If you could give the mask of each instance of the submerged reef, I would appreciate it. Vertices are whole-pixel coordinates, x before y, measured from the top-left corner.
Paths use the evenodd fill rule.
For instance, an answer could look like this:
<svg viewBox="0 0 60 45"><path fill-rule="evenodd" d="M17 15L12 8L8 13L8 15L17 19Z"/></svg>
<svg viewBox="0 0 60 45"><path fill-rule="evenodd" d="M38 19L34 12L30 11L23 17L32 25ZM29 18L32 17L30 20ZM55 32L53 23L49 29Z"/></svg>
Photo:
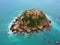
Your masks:
<svg viewBox="0 0 60 45"><path fill-rule="evenodd" d="M39 11L35 9L28 9L30 10L26 10L19 15L15 20L16 21L13 21L11 26L10 29L13 33L16 33L21 32L19 33L23 32L27 32L28 33L40 30L41 31L43 31L44 27L45 28L49 30L50 28L50 24L51 22L46 16L43 12L44 11Z"/></svg>

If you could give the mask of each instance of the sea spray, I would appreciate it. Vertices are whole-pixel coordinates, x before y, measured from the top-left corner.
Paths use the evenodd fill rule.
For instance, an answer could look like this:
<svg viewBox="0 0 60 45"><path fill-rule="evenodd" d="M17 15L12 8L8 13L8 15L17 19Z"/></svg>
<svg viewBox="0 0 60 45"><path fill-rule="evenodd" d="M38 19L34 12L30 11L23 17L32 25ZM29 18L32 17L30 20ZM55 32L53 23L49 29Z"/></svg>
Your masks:
<svg viewBox="0 0 60 45"><path fill-rule="evenodd" d="M51 19L51 24L52 28L56 28L59 32L60 30L60 26L54 21L52 16L48 16L47 14L43 12L50 21Z"/></svg>
<svg viewBox="0 0 60 45"><path fill-rule="evenodd" d="M13 33L10 29L11 26L15 20L16 19L18 18L16 16L13 21L12 19L12 21L9 25L8 28L9 32L8 30L9 37L10 37L14 35L16 36L16 34L13 34ZM58 26L54 21L53 23L52 17L47 15L47 14L43 12L50 21L51 19L52 24L51 22L52 27L56 28L57 25ZM27 33L24 33L25 36L23 37L25 38L29 36ZM18 16L19 17L21 14L18 15ZM60 27L57 28L58 30L59 28ZM54 25L55 23L55 27Z"/></svg>
<svg viewBox="0 0 60 45"><path fill-rule="evenodd" d="M18 16L13 18L13 19L8 26L8 28L7 33L9 38L12 38L10 39L17 41L15 40L19 38L15 37L17 36L17 34L13 34L13 33L10 29L10 28L13 23L14 21L15 23L15 19L18 19L16 18L20 16L22 12L18 15ZM27 38L28 36L25 32L24 34L24 38Z"/></svg>

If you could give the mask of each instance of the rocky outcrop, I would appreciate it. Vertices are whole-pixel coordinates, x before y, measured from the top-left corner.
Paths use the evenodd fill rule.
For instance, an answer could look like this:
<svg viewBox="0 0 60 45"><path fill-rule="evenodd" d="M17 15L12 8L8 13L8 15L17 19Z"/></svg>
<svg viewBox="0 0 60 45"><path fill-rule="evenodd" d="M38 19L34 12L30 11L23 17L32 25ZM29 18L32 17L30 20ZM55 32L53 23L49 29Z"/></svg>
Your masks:
<svg viewBox="0 0 60 45"><path fill-rule="evenodd" d="M28 33L33 32L38 30L43 31L44 28L50 29L50 25L51 21L48 20L45 14L41 11L39 11L34 9L30 9L25 11L18 17L17 18L12 24L10 30L12 30L12 32L16 33L21 32L19 33L23 32L27 32Z"/></svg>

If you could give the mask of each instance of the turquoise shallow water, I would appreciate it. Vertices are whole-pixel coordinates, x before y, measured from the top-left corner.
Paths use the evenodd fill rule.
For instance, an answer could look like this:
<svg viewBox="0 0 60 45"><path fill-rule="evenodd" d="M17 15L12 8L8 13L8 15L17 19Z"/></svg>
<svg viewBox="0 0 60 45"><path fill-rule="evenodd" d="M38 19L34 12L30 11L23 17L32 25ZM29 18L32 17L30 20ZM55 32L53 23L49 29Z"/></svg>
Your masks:
<svg viewBox="0 0 60 45"><path fill-rule="evenodd" d="M0 0L0 45L49 45L48 41L52 41L52 45L56 45L55 42L57 40L60 42L60 0ZM34 8L39 10L43 10L52 20L52 25L51 23L52 27L50 31L41 32L32 34L32 36L26 35L28 34L22 35L24 34L14 35L10 32L8 34L8 27L10 23L14 18L15 17L20 13L25 10L30 8ZM59 20L57 20L57 16L59 19Z"/></svg>

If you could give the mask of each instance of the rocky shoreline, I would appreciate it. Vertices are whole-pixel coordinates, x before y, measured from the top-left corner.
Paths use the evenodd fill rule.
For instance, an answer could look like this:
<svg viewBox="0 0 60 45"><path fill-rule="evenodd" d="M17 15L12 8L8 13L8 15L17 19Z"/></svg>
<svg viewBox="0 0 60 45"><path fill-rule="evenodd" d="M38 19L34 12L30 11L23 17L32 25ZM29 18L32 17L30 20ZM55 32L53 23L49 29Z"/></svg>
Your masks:
<svg viewBox="0 0 60 45"><path fill-rule="evenodd" d="M16 18L14 22L12 22L12 24L10 28L10 29L14 34L20 32L20 33L23 32L27 32L28 33L36 31L37 33L38 30L43 31L44 28L47 28L49 30L50 29L50 25L51 21L48 19L47 18L45 14L41 11L39 11L34 9L30 9L25 11L21 14L21 15Z"/></svg>

